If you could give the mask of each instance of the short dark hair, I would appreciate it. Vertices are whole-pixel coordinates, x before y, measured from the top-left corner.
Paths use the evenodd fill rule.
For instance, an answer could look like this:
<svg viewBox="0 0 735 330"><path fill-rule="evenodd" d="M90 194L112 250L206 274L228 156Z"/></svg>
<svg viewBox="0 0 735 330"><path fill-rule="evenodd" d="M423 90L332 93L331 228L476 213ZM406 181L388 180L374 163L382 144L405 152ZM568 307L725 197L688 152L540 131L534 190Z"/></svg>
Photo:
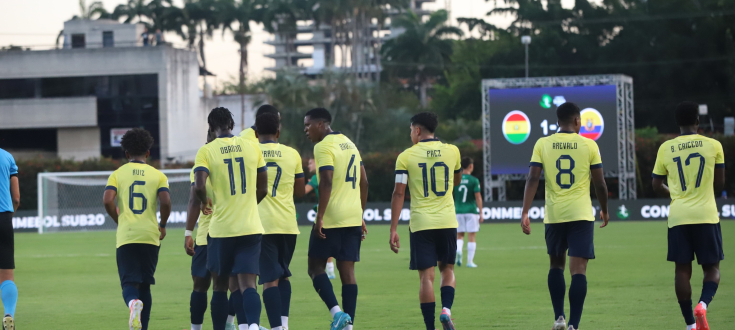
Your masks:
<svg viewBox="0 0 735 330"><path fill-rule="evenodd" d="M211 128L230 129L234 128L234 120L231 112L227 108L221 107L217 107L212 110L208 116L208 123Z"/></svg>
<svg viewBox="0 0 735 330"><path fill-rule="evenodd" d="M328 110L324 108L316 108L309 110L305 115L305 117L308 116L312 119L317 120L323 120L327 122L331 123L332 119L332 117Z"/></svg>
<svg viewBox="0 0 735 330"><path fill-rule="evenodd" d="M267 104L264 104L259 107L256 112L256 118L259 116L263 114L269 113L277 115L279 115L279 112L275 106Z"/></svg>
<svg viewBox="0 0 735 330"><path fill-rule="evenodd" d="M474 163L473 159L470 157L463 157L461 160L461 166L463 169L467 169L468 167Z"/></svg>
<svg viewBox="0 0 735 330"><path fill-rule="evenodd" d="M436 114L432 112L422 112L414 115L410 120L411 125L418 124L430 131L428 132L434 133L438 125L438 119Z"/></svg>
<svg viewBox="0 0 735 330"><path fill-rule="evenodd" d="M264 113L256 117L255 123L255 127L258 134L263 135L273 135L277 134L280 125L278 115L271 113Z"/></svg>
<svg viewBox="0 0 735 330"><path fill-rule="evenodd" d="M559 123L567 123L575 117L580 116L580 110L578 106L574 103L570 102L565 102L557 108L556 112L557 114L557 118Z"/></svg>
<svg viewBox="0 0 735 330"><path fill-rule="evenodd" d="M685 101L678 104L676 108L676 112L675 116L676 118L676 122L678 126L691 126L696 124L699 117L698 108L698 104L689 101Z"/></svg>
<svg viewBox="0 0 735 330"><path fill-rule="evenodd" d="M123 149L127 153L132 156L144 156L150 149L154 143L154 140L152 136L147 130L140 128L133 128L124 134L121 140L121 145Z"/></svg>

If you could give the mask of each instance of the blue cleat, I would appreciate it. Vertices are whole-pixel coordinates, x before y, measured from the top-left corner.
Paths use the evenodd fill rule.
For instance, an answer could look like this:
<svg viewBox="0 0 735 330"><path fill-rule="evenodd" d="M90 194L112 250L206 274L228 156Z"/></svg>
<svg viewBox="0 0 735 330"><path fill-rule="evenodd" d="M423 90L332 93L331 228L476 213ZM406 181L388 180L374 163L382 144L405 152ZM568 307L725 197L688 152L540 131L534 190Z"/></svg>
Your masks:
<svg viewBox="0 0 735 330"><path fill-rule="evenodd" d="M455 330L455 328L451 318L451 316L447 311L446 309L443 309L441 314L440 317L440 321L442 325L444 330Z"/></svg>
<svg viewBox="0 0 735 330"><path fill-rule="evenodd" d="M341 311L335 314L333 318L333 322L331 323L330 330L343 330L351 321L351 319L349 315Z"/></svg>

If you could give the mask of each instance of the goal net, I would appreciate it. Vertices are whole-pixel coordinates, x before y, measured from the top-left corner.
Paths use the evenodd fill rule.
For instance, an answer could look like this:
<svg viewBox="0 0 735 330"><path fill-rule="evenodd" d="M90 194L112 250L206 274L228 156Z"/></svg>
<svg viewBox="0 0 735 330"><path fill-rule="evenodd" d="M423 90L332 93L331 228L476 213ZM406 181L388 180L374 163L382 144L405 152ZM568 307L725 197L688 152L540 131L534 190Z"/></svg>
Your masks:
<svg viewBox="0 0 735 330"><path fill-rule="evenodd" d="M55 172L38 174L38 233L74 231L103 230L114 230L118 227L106 212L102 203L102 198L107 181L111 171L98 171L94 172ZM190 169L163 169L162 172L168 177L172 204L172 210L168 223L170 228L185 227L187 207L190 189ZM160 223L160 212L157 213Z"/></svg>

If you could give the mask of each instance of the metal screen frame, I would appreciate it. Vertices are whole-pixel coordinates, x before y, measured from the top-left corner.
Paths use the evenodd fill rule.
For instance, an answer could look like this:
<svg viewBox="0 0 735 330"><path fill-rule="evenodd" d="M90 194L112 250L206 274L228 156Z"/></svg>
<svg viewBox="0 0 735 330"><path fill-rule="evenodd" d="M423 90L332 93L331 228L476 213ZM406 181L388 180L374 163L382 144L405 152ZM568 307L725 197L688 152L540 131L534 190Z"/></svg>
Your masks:
<svg viewBox="0 0 735 330"><path fill-rule="evenodd" d="M621 74L610 75L565 76L547 77L488 79L482 79L483 110L482 114L483 136L484 180L484 201L494 201L493 188L497 188L497 201L506 201L506 182L512 180L526 180L527 174L496 175L494 179L491 170L491 157L490 132L492 124L490 120L490 104L488 89L495 89L549 87L563 87L609 85L616 85L616 106L617 114L616 123L618 142L618 166L617 171L605 171L605 177L612 178L618 178L619 196L620 200L636 199L636 177L633 84L632 78Z"/></svg>

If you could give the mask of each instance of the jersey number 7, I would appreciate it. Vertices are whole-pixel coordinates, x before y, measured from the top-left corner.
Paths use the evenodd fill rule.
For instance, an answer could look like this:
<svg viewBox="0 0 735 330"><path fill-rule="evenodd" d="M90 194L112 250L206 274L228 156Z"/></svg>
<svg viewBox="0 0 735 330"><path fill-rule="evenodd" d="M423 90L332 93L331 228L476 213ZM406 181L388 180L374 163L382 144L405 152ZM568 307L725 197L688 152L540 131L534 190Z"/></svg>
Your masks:
<svg viewBox="0 0 735 330"><path fill-rule="evenodd" d="M272 197L276 197L277 193L277 189L279 184L282 172L282 170L280 166L275 162L268 162L267 164L266 162L266 167L275 167L277 171L276 170L276 175L274 181L272 191Z"/></svg>

